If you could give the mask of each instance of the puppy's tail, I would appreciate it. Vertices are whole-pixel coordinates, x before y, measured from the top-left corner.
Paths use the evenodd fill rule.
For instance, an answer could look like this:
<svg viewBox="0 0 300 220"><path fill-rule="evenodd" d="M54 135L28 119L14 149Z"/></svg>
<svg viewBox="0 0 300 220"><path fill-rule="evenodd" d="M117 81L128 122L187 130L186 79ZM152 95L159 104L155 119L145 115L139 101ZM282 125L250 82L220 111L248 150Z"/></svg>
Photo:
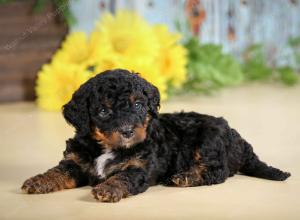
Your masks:
<svg viewBox="0 0 300 220"><path fill-rule="evenodd" d="M287 179L291 174L288 172L281 171L281 170L268 165L260 160L259 159L257 155L253 152L252 147L249 143L245 142L244 141L245 146L245 150L244 155L246 159L244 164L239 171L244 174L250 176L261 178L278 181L283 181Z"/></svg>

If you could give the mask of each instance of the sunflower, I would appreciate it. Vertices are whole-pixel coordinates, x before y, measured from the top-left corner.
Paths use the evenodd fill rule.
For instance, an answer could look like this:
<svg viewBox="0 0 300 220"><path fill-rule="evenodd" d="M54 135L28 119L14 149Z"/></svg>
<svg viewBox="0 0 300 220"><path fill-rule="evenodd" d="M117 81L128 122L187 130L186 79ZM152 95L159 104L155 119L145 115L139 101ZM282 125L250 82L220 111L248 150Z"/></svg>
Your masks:
<svg viewBox="0 0 300 220"><path fill-rule="evenodd" d="M158 70L155 70L152 65L146 65L140 68L138 67L131 69L135 72L140 73L141 76L148 81L158 88L158 89L160 93L161 100L166 100L168 96L167 93L167 83L165 79L161 77Z"/></svg>
<svg viewBox="0 0 300 220"><path fill-rule="evenodd" d="M186 51L183 47L179 45L175 45L175 46L169 48L161 49L161 52L159 57L157 60L161 74L175 87L180 87L186 79L186 73L187 75L186 68L187 61L186 56Z"/></svg>
<svg viewBox="0 0 300 220"><path fill-rule="evenodd" d="M167 99L167 94L168 86L178 87L185 81L186 71L185 67L186 63L186 51L178 42L180 38L179 34L170 33L166 26L161 25L157 26L151 26L144 20L136 14L125 11L120 11L114 16L108 13L104 14L94 30L89 36L82 32L74 32L68 35L61 47L52 58L52 62L43 66L38 75L36 90L37 94L37 102L40 107L49 110L59 110L63 104L70 100L73 92L83 83L91 77L108 69L122 68L130 70L138 73L147 80L156 86L160 90L162 100Z"/></svg>
<svg viewBox="0 0 300 220"><path fill-rule="evenodd" d="M92 33L90 38L83 32L73 32L67 36L66 40L63 42L62 46L53 57L53 61L60 60L58 61L70 64L77 65L83 68L87 68L94 65L100 60L102 55L106 53L105 49L105 45L101 45L100 37L98 33Z"/></svg>
<svg viewBox="0 0 300 220"><path fill-rule="evenodd" d="M107 55L103 55L97 62L96 61L94 66L89 66L91 67L87 69L92 72L93 76L94 76L104 71L118 68L121 66L120 61L116 56L113 56L109 54L105 54Z"/></svg>
<svg viewBox="0 0 300 220"><path fill-rule="evenodd" d="M180 87L186 79L186 69L187 59L186 57L187 53L185 48L178 43L181 37L179 34L169 32L166 26L162 25L157 25L153 27L155 32L161 46L160 49L159 55L155 61L159 66L160 73L170 82L172 86L176 87Z"/></svg>
<svg viewBox="0 0 300 220"><path fill-rule="evenodd" d="M161 46L164 47L169 47L174 45L178 43L178 42L181 38L181 35L178 33L172 33L169 31L167 26L163 25L155 25L154 24L153 29L158 39Z"/></svg>
<svg viewBox="0 0 300 220"><path fill-rule="evenodd" d="M61 109L61 107L71 99L72 95L79 87L83 83L90 78L91 74L75 65L67 64L57 61L55 61L50 64L44 65L38 74L37 84L36 89L37 97L37 102L38 106L46 110L56 111Z"/></svg>
<svg viewBox="0 0 300 220"><path fill-rule="evenodd" d="M142 64L138 65L133 61L129 61L126 63L122 63L120 66L120 68L127 69L130 71L137 73L152 84L157 87L160 93L162 101L167 99L167 82L164 77L162 77L160 73L157 65L154 64L156 63L148 64Z"/></svg>
<svg viewBox="0 0 300 220"><path fill-rule="evenodd" d="M103 45L107 45L110 54L120 60L120 62L126 62L129 60L134 60L136 64L151 63L158 53L159 44L151 26L146 23L143 19L136 14L125 11L120 11L114 16L108 13L104 14L100 21L97 25L96 29L100 34Z"/></svg>

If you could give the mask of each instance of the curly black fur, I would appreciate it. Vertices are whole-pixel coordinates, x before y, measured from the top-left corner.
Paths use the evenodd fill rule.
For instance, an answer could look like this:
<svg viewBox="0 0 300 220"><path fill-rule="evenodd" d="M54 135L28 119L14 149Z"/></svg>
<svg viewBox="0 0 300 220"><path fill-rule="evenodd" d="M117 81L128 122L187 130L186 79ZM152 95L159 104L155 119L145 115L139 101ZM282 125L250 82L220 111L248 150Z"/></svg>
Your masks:
<svg viewBox="0 0 300 220"><path fill-rule="evenodd" d="M251 176L273 180L285 180L290 174L274 168L259 160L252 148L234 129L230 128L226 120L193 112L188 113L158 114L160 98L157 88L136 74L125 70L117 69L99 74L82 85L74 94L71 101L64 106L63 114L68 123L75 127L76 131L75 137L67 141L67 147L64 153L64 158L56 168L61 171L61 176L67 176L66 180L75 182L74 186L68 182L61 185L60 189L67 185L71 188L89 184L95 186L92 192L96 199L106 202L115 202L124 197L144 192L149 186L159 184L178 186L194 186L215 184L224 182L227 178L239 172ZM28 193L45 193L56 189L44 189L42 185L29 179L24 184L22 188ZM100 157L107 159L102 164L102 174L99 170L97 159L101 162ZM38 177L57 183L58 179L49 180L46 173Z"/></svg>

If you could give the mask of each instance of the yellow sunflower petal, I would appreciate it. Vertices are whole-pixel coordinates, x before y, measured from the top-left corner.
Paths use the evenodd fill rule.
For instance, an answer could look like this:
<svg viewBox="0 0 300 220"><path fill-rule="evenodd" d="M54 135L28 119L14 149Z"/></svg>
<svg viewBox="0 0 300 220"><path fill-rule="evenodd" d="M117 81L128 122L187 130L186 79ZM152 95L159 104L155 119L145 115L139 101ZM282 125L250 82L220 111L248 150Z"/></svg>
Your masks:
<svg viewBox="0 0 300 220"><path fill-rule="evenodd" d="M159 43L150 25L149 25L140 17L136 14L125 11L120 11L114 16L110 15L112 14L107 13L103 15L100 21L97 25L96 31L100 32L104 44L108 46L112 55L117 57L121 62L129 60L134 60L139 65L143 63L148 63L152 62L157 55L159 47Z"/></svg>
<svg viewBox="0 0 300 220"><path fill-rule="evenodd" d="M153 27L153 28L159 41L161 45L159 55L156 60L159 66L159 70L162 75L169 81L170 81L173 86L178 87L182 85L186 78L186 74L187 54L186 49L178 43L181 37L179 33L173 33L169 32L167 26L163 25L157 25Z"/></svg>
<svg viewBox="0 0 300 220"><path fill-rule="evenodd" d="M38 74L37 85L36 84L37 102L38 106L46 110L56 111L61 109L61 107L71 99L72 95L79 87L83 83L90 77L90 73L79 68L75 65L66 64L61 62L56 61L50 64L45 64Z"/></svg>
<svg viewBox="0 0 300 220"><path fill-rule="evenodd" d="M187 72L186 70L187 58L186 53L187 55L185 48L180 45L176 45L171 47L162 49L158 58L156 62L158 63L160 72L166 79L170 81L172 85L176 87L180 87L186 79Z"/></svg>
<svg viewBox="0 0 300 220"><path fill-rule="evenodd" d="M120 64L120 67L136 73L138 73L145 79L157 87L159 91L161 96L161 100L166 100L167 98L167 82L165 79L159 72L158 66L154 63L150 64L146 64L138 65L132 61L131 62L129 61L130 62Z"/></svg>
<svg viewBox="0 0 300 220"><path fill-rule="evenodd" d="M152 27L158 39L161 46L162 47L169 47L175 44L181 39L181 35L178 33L172 33L168 31L168 27L165 25L156 25Z"/></svg>

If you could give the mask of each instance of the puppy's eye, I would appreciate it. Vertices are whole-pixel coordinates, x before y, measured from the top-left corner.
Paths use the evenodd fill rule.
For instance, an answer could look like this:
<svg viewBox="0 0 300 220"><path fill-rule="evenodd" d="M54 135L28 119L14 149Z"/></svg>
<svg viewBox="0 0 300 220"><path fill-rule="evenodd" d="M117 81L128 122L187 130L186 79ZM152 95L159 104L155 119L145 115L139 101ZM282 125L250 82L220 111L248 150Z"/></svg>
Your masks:
<svg viewBox="0 0 300 220"><path fill-rule="evenodd" d="M134 106L136 110L141 110L143 106L141 102L140 101L136 101L138 102L135 102Z"/></svg>
<svg viewBox="0 0 300 220"><path fill-rule="evenodd" d="M103 118L107 117L110 113L111 112L107 109L104 108L100 109L100 110L98 114L101 118Z"/></svg>

